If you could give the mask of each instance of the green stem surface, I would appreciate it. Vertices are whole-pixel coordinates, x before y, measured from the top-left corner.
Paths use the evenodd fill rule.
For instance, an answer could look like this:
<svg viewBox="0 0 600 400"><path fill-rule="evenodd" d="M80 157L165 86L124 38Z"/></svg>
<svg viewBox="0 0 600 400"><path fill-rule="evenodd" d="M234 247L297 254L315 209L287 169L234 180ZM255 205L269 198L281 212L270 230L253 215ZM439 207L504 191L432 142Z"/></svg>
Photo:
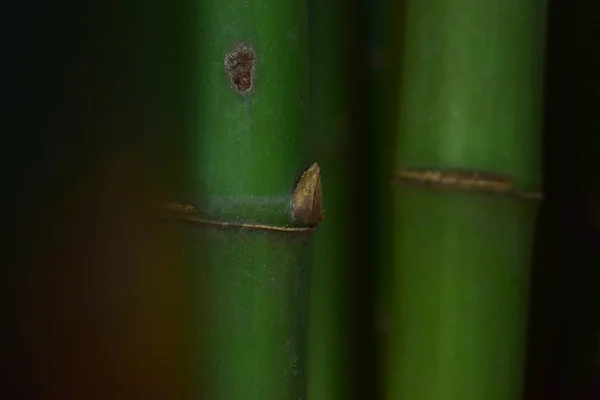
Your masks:
<svg viewBox="0 0 600 400"><path fill-rule="evenodd" d="M511 195L516 192L540 193L540 128L545 2L541 0L408 0L406 6L400 90L400 109L396 143L395 172L421 170L496 174L511 182L512 187L492 193L481 193L450 185L433 186L414 181L396 181L393 197L394 207L394 267L392 311L393 326L390 345L388 379L388 398L407 400L462 400L466 399L511 400L520 398L523 388L524 352L532 239L537 210L537 200Z"/></svg>
<svg viewBox="0 0 600 400"><path fill-rule="evenodd" d="M182 221L186 238L182 253L188 266L197 307L197 365L206 371L206 379L198 379L197 395L204 399L221 400L297 400L306 398L305 351L309 231L286 231L278 228L303 227L292 215L292 194L300 176L314 162L305 151L306 111L308 100L308 64L305 2L269 0L209 0L199 2L194 27L194 44L190 56L195 67L190 82L195 92L193 122L186 125L186 149L182 156L185 172L179 180L179 196L173 201L181 206L192 205L193 211L177 217L189 221ZM230 224L261 225L253 229L234 227Z"/></svg>
<svg viewBox="0 0 600 400"><path fill-rule="evenodd" d="M343 64L348 57L347 46L348 13L341 0L309 0L311 73L310 130L313 149L323 170L323 183L326 188L326 220L315 234L310 291L310 315L308 351L308 398L312 400L344 400L348 398L347 388L348 366L350 358L346 349L348 344L347 323L347 297L349 258L349 206L348 167L349 139L348 90L349 74Z"/></svg>
<svg viewBox="0 0 600 400"><path fill-rule="evenodd" d="M199 324L197 337L201 339L199 365L206 373L199 396L204 399L254 399L293 400L306 398L305 350L306 346L307 298L308 235L295 233L247 232L230 229L206 229L190 227L187 233L186 258L192 271L191 278L195 288L203 287L205 292L196 294L198 316L204 317L204 324Z"/></svg>

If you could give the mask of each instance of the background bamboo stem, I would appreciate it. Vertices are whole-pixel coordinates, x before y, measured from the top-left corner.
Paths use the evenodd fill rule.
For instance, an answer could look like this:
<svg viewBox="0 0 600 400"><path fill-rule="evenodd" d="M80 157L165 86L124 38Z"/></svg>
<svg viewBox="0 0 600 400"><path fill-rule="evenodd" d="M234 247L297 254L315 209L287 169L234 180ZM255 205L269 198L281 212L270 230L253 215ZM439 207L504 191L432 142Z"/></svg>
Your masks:
<svg viewBox="0 0 600 400"><path fill-rule="evenodd" d="M529 272L538 201L519 196L509 197L510 193L540 193L541 90L544 42L545 3L541 1L513 1L432 0L406 2L403 45L394 183L394 269L388 399L476 399L504 400L520 398L523 387L525 338L528 302ZM440 178L440 186L425 178L431 172ZM479 189L466 191L465 181L473 182ZM485 194L482 187L494 186L495 194Z"/></svg>

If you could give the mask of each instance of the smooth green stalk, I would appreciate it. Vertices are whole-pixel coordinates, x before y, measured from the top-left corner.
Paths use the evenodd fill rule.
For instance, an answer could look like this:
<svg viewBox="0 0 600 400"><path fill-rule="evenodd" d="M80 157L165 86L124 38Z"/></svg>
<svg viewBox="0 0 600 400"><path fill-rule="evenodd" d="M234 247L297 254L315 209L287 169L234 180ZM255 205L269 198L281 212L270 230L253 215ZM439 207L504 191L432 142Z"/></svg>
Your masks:
<svg viewBox="0 0 600 400"><path fill-rule="evenodd" d="M347 57L347 12L342 0L309 0L311 72L310 133L313 148L323 170L323 184L327 189L326 220L315 234L310 297L310 324L308 362L308 398L312 400L344 400L348 398L347 389L348 370L347 341L347 272L349 264L349 220L348 155L349 139L347 85L349 77L344 64Z"/></svg>
<svg viewBox="0 0 600 400"><path fill-rule="evenodd" d="M282 224L289 222L289 197L299 176L312 162L305 153L306 111L308 100L308 62L306 28L307 21L304 1L249 0L211 0L202 2L199 10L202 20L198 25L198 49L202 75L198 89L203 103L197 118L201 141L194 146L198 161L195 180L198 184L194 189L211 197L212 202L207 206L218 211L221 218L259 219L263 222ZM225 71L226 56L235 64L237 44L242 44L255 51L255 60L244 67L253 68L250 92L240 94Z"/></svg>
<svg viewBox="0 0 600 400"><path fill-rule="evenodd" d="M297 400L306 398L305 347L307 295L308 239L316 222L310 209L300 209L298 205L319 210L318 170L311 170L309 181L299 185L303 189L293 195L299 178L314 162L305 151L308 64L305 5L303 1L253 0L210 0L199 3L192 50L195 75L190 81L197 93L195 122L189 125L185 162L184 187L168 210L186 226L187 238L182 253L190 269L198 307L197 360L206 370L206 380L199 381L198 398L218 400ZM292 207L292 196L298 207Z"/></svg>
<svg viewBox="0 0 600 400"><path fill-rule="evenodd" d="M205 325L199 327L201 367L206 373L201 389L197 395L204 399L256 399L293 400L306 398L305 350L307 294L308 238L306 234L285 234L269 232L242 232L232 229L206 229L190 227L187 234L186 255L190 267L195 269L191 276L196 288L203 284L206 293L198 293L198 315L206 317Z"/></svg>
<svg viewBox="0 0 600 400"><path fill-rule="evenodd" d="M393 320L388 377L388 398L408 400L461 400L466 399L513 400L522 397L527 300L533 229L537 210L536 194L540 192L540 121L545 9L545 1L493 0L408 0L406 7L399 120L396 145L394 207L394 241Z"/></svg>

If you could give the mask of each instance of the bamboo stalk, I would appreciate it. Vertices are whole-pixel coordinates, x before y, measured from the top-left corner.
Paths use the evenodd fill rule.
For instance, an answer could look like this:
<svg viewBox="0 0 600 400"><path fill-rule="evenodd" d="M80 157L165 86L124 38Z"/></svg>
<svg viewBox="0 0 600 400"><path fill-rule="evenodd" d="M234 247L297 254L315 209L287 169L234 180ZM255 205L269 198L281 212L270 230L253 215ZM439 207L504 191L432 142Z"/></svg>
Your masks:
<svg viewBox="0 0 600 400"><path fill-rule="evenodd" d="M323 181L327 189L327 222L315 232L310 292L310 314L308 352L308 398L314 400L344 400L348 398L347 380L349 372L347 325L348 306L347 302L348 286L347 272L349 261L349 208L348 165L349 141L344 139L349 136L348 91L349 74L344 64L347 57L348 37L348 12L342 0L309 0L311 85L310 108L310 128L312 147L324 171Z"/></svg>
<svg viewBox="0 0 600 400"><path fill-rule="evenodd" d="M186 236L182 254L191 270L192 286L197 293L198 318L206 314L206 321L199 320L196 335L207 355L205 360L198 352L198 365L205 363L208 378L196 393L207 399L237 400L304 399L306 394L305 347L309 239L321 217L320 167L310 159L305 141L308 71L305 4L301 1L284 2L272 0L208 0L200 3L197 15L194 53L198 76L192 78L197 92L195 121L188 129L188 159L184 190L168 207L170 217L181 222Z"/></svg>
<svg viewBox="0 0 600 400"><path fill-rule="evenodd" d="M545 9L545 1L408 0L406 7L406 20L394 181L394 267L392 311L393 320L388 377L388 398L408 400L446 400L471 399L505 400L521 398L523 379L527 300L532 240L540 188L540 118Z"/></svg>

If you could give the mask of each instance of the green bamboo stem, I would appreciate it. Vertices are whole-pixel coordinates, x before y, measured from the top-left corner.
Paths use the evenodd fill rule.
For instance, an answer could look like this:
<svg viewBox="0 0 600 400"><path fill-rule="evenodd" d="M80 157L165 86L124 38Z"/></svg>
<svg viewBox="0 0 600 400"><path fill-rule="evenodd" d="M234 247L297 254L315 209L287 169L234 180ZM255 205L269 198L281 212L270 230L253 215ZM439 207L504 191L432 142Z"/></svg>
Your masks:
<svg viewBox="0 0 600 400"><path fill-rule="evenodd" d="M409 0L406 5L399 121L397 135L394 180L394 267L392 311L393 320L388 377L388 398L408 400L519 399L522 393L529 270L533 233L540 187L540 122L545 10L545 1L493 0Z"/></svg>
<svg viewBox="0 0 600 400"><path fill-rule="evenodd" d="M347 12L342 0L309 0L311 81L310 112L310 132L312 147L323 170L323 183L327 190L327 210L326 221L315 234L313 249L310 298L310 314L308 352L308 398L312 400L344 400L348 398L347 387L348 368L347 343L347 279L349 238L348 175L348 119L347 84L349 76L344 65L347 54Z"/></svg>
<svg viewBox="0 0 600 400"><path fill-rule="evenodd" d="M320 216L320 172L305 150L308 71L305 4L301 1L282 2L275 0L210 0L199 3L195 48L197 102L195 121L189 128L188 149L189 166L187 184L180 196L169 207L170 216L180 220L184 224L187 237L183 253L193 276L192 284L198 293L198 315L207 319L198 323L197 337L202 340L197 362L205 364L208 379L199 384L198 397L219 400L298 400L306 397L305 349L309 239Z"/></svg>

